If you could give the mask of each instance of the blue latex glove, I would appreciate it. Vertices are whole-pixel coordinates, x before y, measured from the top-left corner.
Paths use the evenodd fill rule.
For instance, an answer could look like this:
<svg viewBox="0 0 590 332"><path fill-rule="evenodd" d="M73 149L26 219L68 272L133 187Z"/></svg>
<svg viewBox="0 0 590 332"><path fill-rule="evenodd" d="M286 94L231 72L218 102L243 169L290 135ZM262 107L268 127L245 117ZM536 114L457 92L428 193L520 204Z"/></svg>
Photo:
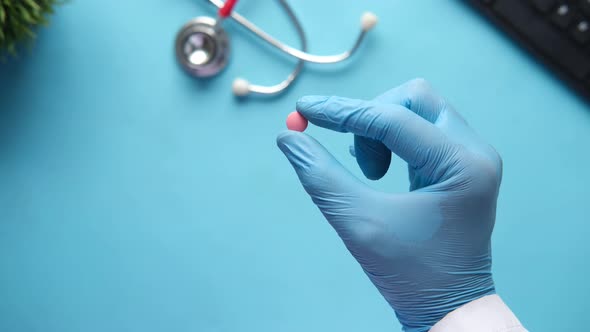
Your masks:
<svg viewBox="0 0 590 332"><path fill-rule="evenodd" d="M390 91L372 101L357 100L337 97L308 96L297 101L297 110L313 124L336 131L355 133L355 156L365 175L371 179L381 178L388 170L392 152L407 162L409 170L410 193L389 193L376 191L352 175L319 143L307 134L289 131L280 134L276 142L294 168L305 189L373 283L393 308L405 331L419 332L427 331L448 313L477 298L495 293L491 270L491 236L495 220L497 198L502 174L502 162L496 151L479 137L445 100L434 93L425 80L414 80Z"/></svg>

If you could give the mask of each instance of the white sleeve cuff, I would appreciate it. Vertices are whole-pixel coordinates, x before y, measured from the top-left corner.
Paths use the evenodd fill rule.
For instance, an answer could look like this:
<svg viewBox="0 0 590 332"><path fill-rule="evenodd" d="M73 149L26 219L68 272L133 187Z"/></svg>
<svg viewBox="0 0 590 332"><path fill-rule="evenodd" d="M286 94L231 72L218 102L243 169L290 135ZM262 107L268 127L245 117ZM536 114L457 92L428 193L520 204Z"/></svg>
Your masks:
<svg viewBox="0 0 590 332"><path fill-rule="evenodd" d="M489 295L471 302L459 308L448 314L429 331L431 332L527 332L520 322L498 295Z"/></svg>

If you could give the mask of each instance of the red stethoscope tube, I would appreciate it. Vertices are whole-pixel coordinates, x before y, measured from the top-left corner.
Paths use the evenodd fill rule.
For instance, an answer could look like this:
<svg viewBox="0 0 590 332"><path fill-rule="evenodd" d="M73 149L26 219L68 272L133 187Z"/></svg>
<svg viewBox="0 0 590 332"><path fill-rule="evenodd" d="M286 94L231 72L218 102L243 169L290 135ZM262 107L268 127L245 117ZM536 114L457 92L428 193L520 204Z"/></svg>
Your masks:
<svg viewBox="0 0 590 332"><path fill-rule="evenodd" d="M231 15L231 13L238 0L227 0L222 8L220 8L218 14L222 19L226 18Z"/></svg>

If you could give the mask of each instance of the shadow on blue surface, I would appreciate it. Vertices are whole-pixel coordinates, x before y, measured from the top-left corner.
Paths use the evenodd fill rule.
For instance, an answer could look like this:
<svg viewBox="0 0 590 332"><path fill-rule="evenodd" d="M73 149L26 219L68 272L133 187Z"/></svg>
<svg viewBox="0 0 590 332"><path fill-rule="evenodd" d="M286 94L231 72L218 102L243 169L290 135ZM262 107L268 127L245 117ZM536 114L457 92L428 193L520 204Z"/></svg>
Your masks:
<svg viewBox="0 0 590 332"><path fill-rule="evenodd" d="M16 93L26 87L27 83L22 81L22 77L30 70L29 65L31 61L31 54L23 50L17 58L10 58L4 63L0 63L0 155L2 147L10 145L11 139L16 135L18 135L19 127L28 115L27 110L18 108L19 101L15 99L20 93Z"/></svg>

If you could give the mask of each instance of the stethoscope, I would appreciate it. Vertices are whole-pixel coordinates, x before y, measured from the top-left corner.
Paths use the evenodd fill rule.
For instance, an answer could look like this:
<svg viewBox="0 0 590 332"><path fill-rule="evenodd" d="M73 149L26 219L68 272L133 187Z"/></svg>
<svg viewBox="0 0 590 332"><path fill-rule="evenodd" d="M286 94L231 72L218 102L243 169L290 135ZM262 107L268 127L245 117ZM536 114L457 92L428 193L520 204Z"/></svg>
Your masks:
<svg viewBox="0 0 590 332"><path fill-rule="evenodd" d="M232 88L235 96L243 97L253 93L261 95L276 95L286 90L295 80L299 75L305 62L324 64L339 63L351 57L357 50L361 44L367 32L373 28L377 22L377 16L369 12L364 13L361 18L361 31L351 49L340 54L332 55L315 55L307 53L307 44L303 28L286 0L278 0L294 25L301 41L301 49L294 48L276 39L233 10L237 0L207 0L219 9L218 18L204 16L195 18L185 24L177 34L175 45L176 57L182 68L190 75L201 78L206 78L216 75L226 67L230 51L230 45L228 37L222 26L223 20L229 17L250 31L256 36L286 54L299 60L295 68L286 79L276 85L270 86L255 85L242 78L236 78L233 82Z"/></svg>

